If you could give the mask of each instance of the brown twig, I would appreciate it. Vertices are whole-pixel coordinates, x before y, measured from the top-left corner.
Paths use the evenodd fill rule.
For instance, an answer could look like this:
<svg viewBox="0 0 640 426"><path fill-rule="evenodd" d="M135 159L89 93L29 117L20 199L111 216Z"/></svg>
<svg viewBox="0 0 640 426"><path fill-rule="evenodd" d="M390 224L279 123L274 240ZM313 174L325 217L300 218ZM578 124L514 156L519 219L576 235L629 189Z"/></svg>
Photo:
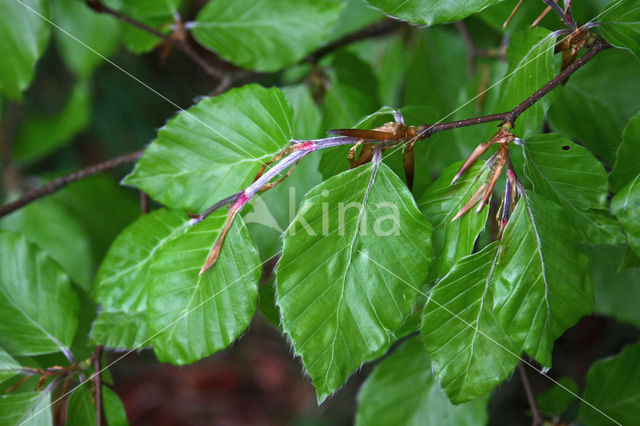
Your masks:
<svg viewBox="0 0 640 426"><path fill-rule="evenodd" d="M478 50L472 38L464 21L458 21L454 24L467 48L468 53L467 58L468 75L471 77L475 74L476 70L476 59L478 56Z"/></svg>
<svg viewBox="0 0 640 426"><path fill-rule="evenodd" d="M15 201L0 207L0 218L36 200L60 190L68 184L107 170L112 169L121 165L133 162L140 158L144 151L140 150L94 165L59 178L55 179L41 187L27 193Z"/></svg>
<svg viewBox="0 0 640 426"><path fill-rule="evenodd" d="M142 30L158 38L180 50L196 63L208 75L218 80L222 78L223 74L221 70L214 67L201 56L195 50L186 40L175 38L162 33L154 28L123 13L113 9L104 4L101 0L86 0L86 5L96 12L110 15L121 21L125 22Z"/></svg>
<svg viewBox="0 0 640 426"><path fill-rule="evenodd" d="M102 389L101 370L101 357L103 349L103 345L98 345L95 350L92 356L93 365L95 372L93 378L95 385L95 395L96 417L96 426L102 426L106 423L104 422L103 409Z"/></svg>
<svg viewBox="0 0 640 426"><path fill-rule="evenodd" d="M601 51L611 47L613 47L604 40L596 40L589 51L573 63L566 68L555 77L510 111L467 119L429 125L424 125L420 133L422 139L438 132L490 122L500 121L502 124L507 123L513 124L519 116L557 86L564 82L575 72L587 63Z"/></svg>
<svg viewBox="0 0 640 426"><path fill-rule="evenodd" d="M532 422L532 426L541 426L543 423L543 418L538 407L527 375L526 370L522 362L518 363L518 369L520 374L527 398L530 407L532 411L533 418Z"/></svg>
<svg viewBox="0 0 640 426"><path fill-rule="evenodd" d="M149 213L150 205L150 199L148 195L148 194L141 190L140 194L140 198L141 214L144 215L148 213Z"/></svg>
<svg viewBox="0 0 640 426"><path fill-rule="evenodd" d="M338 49L349 44L366 39L373 38L389 34L400 30L407 27L407 24L403 22L389 19L389 20L380 21L353 33L347 35L337 40L319 48L304 58L300 63L317 63L321 58Z"/></svg>

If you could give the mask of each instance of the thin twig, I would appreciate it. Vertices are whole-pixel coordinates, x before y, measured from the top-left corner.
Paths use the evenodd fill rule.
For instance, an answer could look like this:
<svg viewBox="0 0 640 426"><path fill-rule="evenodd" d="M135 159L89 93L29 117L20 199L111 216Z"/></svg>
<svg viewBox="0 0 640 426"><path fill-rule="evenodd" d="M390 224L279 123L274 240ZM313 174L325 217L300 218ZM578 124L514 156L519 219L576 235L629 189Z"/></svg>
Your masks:
<svg viewBox="0 0 640 426"><path fill-rule="evenodd" d="M511 110L506 112L488 115L467 119L429 125L423 125L420 134L422 139L438 132L490 122L500 121L502 124L507 123L513 124L519 116L557 86L564 82L575 72L587 63L601 51L611 47L613 47L604 40L596 40L590 50L526 99Z"/></svg>
<svg viewBox="0 0 640 426"><path fill-rule="evenodd" d="M543 424L543 418L538 407L524 366L521 361L518 365L518 368L523 384L529 405L532 411L533 417L532 426L539 426Z"/></svg>
<svg viewBox="0 0 640 426"><path fill-rule="evenodd" d="M385 20L373 24L358 31L347 35L314 51L304 58L301 62L316 63L323 57L332 52L342 47L352 43L366 39L382 36L395 32L407 27L407 24L403 22L395 20Z"/></svg>
<svg viewBox="0 0 640 426"><path fill-rule="evenodd" d="M139 159L144 151L140 150L94 165L59 178L55 179L41 187L27 193L15 201L0 207L0 218L36 200L60 190L68 184L107 170L112 169L121 165L133 162Z"/></svg>
<svg viewBox="0 0 640 426"><path fill-rule="evenodd" d="M103 349L103 345L98 345L95 350L92 357L93 359L93 365L95 372L93 377L95 384L95 395L96 417L96 426L102 426L106 423L104 422L103 409L102 388L101 371L102 371L101 364L101 358Z"/></svg>
<svg viewBox="0 0 640 426"><path fill-rule="evenodd" d="M470 78L475 74L476 70L476 59L478 55L478 50L468 30L464 21L456 21L455 24L456 28L465 44L468 52L467 57L468 74Z"/></svg>
<svg viewBox="0 0 640 426"><path fill-rule="evenodd" d="M121 21L125 22L162 40L172 45L180 50L194 61L206 74L220 81L223 75L222 71L214 67L195 51L193 47L185 40L181 40L164 34L152 27L121 12L113 9L104 4L101 0L86 0L86 5L96 12L110 15Z"/></svg>
<svg viewBox="0 0 640 426"><path fill-rule="evenodd" d="M140 194L140 198L141 214L144 215L148 213L149 213L150 203L150 199L147 193L141 190Z"/></svg>

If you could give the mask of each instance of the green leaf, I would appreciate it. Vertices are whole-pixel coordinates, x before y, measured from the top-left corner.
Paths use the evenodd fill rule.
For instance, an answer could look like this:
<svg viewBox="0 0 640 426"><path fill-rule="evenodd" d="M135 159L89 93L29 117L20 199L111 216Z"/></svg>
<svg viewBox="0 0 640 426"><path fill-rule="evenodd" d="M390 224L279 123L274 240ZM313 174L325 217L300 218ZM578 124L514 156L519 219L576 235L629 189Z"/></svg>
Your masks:
<svg viewBox="0 0 640 426"><path fill-rule="evenodd" d="M91 342L95 344L99 344L111 349L139 349L142 347L150 346L150 336L147 330L147 320L146 311L140 312L112 311L102 310L98 315L91 330Z"/></svg>
<svg viewBox="0 0 640 426"><path fill-rule="evenodd" d="M294 137L300 139L313 139L320 135L320 129L321 119L320 112L312 97L306 85L300 84L298 85L282 87L281 90L292 107L294 112L293 119Z"/></svg>
<svg viewBox="0 0 640 426"><path fill-rule="evenodd" d="M164 209L160 209L140 217L120 234L113 243L96 274L94 300L108 310L119 310L132 313L145 311L147 302L147 290L145 286L149 266L152 262L157 251L177 236L188 230L189 217L182 213Z"/></svg>
<svg viewBox="0 0 640 426"><path fill-rule="evenodd" d="M85 360L90 358L95 349L95 345L89 343L91 329L97 315L98 307L90 296L87 291L72 283L73 288L78 298L80 309L78 315L78 327L70 349L76 360Z"/></svg>
<svg viewBox="0 0 640 426"><path fill-rule="evenodd" d="M589 272L588 259L579 249L571 222L561 207L534 192L527 192L517 205L503 235L497 264L492 276L495 291L494 310L509 335L515 343L544 366L550 367L554 340L583 316L591 313L593 309L593 290Z"/></svg>
<svg viewBox="0 0 640 426"><path fill-rule="evenodd" d="M617 47L629 50L640 58L640 5L633 1L612 1L600 14L598 20L600 24L597 28L599 33L611 44Z"/></svg>
<svg viewBox="0 0 640 426"><path fill-rule="evenodd" d="M19 1L0 1L0 92L4 92L9 99L20 100L22 91L28 86L35 74L35 65L39 57L43 54L50 32L50 25L41 17L36 14L48 17L48 4L46 0L23 0Z"/></svg>
<svg viewBox="0 0 640 426"><path fill-rule="evenodd" d="M577 399L577 398L566 390L568 389L576 395L580 392L578 386L574 381L567 377L563 377L558 380L559 385L555 384L552 388L536 396L536 401L542 413L560 417L568 408L571 403Z"/></svg>
<svg viewBox="0 0 640 426"><path fill-rule="evenodd" d="M437 120L445 120L450 119L447 115L453 112L463 103L467 101L460 103L458 97L462 85L468 78L466 67L467 49L458 34L441 27L434 27L421 30L415 41L415 45L403 46L403 55L410 57L401 59L407 66L403 83L403 89L402 104L407 105L422 105L434 108L438 113Z"/></svg>
<svg viewBox="0 0 640 426"><path fill-rule="evenodd" d="M368 5L365 0L346 0L344 7L337 22L328 35L328 42L337 40L347 35L355 32L384 18L384 14Z"/></svg>
<svg viewBox="0 0 640 426"><path fill-rule="evenodd" d="M631 268L635 268L640 267L640 256L628 245L627 245L623 255L623 258L619 268L620 271L625 271Z"/></svg>
<svg viewBox="0 0 640 426"><path fill-rule="evenodd" d="M356 416L356 425L361 426L373 425L377 426L390 425L421 425L425 426L446 424L455 425L485 425L488 420L485 397L463 405L453 405L447 398L436 381L431 369L430 361L419 339L415 338L402 344L397 350L378 365L361 388L358 397L358 410Z"/></svg>
<svg viewBox="0 0 640 426"><path fill-rule="evenodd" d="M267 89L251 84L213 98L205 98L185 112L180 113L159 130L157 139L148 147L132 173L123 181L146 192L153 198L171 208L178 208L193 212L200 212L216 202L244 188L250 183L261 166L289 143L292 136L292 110L281 91L275 88Z"/></svg>
<svg viewBox="0 0 640 426"><path fill-rule="evenodd" d="M626 233L630 246L634 249L636 253L640 254L640 174L638 174L631 182L618 192L612 200L611 207L612 212L618 219L620 224Z"/></svg>
<svg viewBox="0 0 640 426"><path fill-rule="evenodd" d="M507 54L509 65L507 73L507 77L502 86L502 100L497 110L504 111L510 110L520 103L554 77L554 50L557 39L551 35L551 31L537 27L530 30L515 33L510 36ZM550 93L537 102L530 108L520 115L515 123L514 132L521 137L526 137L538 132L542 126L545 114L551 104L554 94Z"/></svg>
<svg viewBox="0 0 640 426"><path fill-rule="evenodd" d="M75 0L56 0L51 3L52 20L64 30L91 48L89 49L62 31L56 29L55 34L56 47L67 67L79 77L88 77L105 60L95 52L107 58L114 54L118 48L119 25L117 20L110 16L99 14L92 11L82 2Z"/></svg>
<svg viewBox="0 0 640 426"><path fill-rule="evenodd" d="M418 200L419 208L434 227L433 240L434 251L438 256L435 261L438 268L434 267L435 278L444 276L458 259L471 254L478 236L485 227L489 209L483 209L478 215L472 212L464 215L452 223L453 219L484 181L485 172L481 174L482 165L480 161L471 168L452 186L451 181L463 163L459 162L446 168L437 180L429 186Z"/></svg>
<svg viewBox="0 0 640 426"><path fill-rule="evenodd" d="M528 138L524 148L525 164L525 174L532 184L534 191L563 207L576 223L576 229L580 232L582 240L592 243L608 244L623 243L624 238L617 223L609 217L607 200L609 189L606 171L602 165L589 151L558 134L542 134Z"/></svg>
<svg viewBox="0 0 640 426"><path fill-rule="evenodd" d="M13 153L15 160L21 163L32 163L50 154L61 147L70 144L75 136L82 131L89 125L91 112L90 108L90 94L88 81L82 81L73 88L63 109L52 115L32 116L27 118L21 125L16 135Z"/></svg>
<svg viewBox="0 0 640 426"><path fill-rule="evenodd" d="M464 2L457 2L453 0L366 0L372 5L380 9L389 15L418 24L423 24L430 25L440 23L447 23L457 21L463 19L468 16L479 12L485 8L501 1L502 0L468 0Z"/></svg>
<svg viewBox="0 0 640 426"><path fill-rule="evenodd" d="M445 277L437 283L431 291L425 308L422 324L422 337L424 345L432 360L433 371L443 389L451 401L456 404L471 400L487 393L508 376L513 370L519 361L520 350L512 341L492 309L493 285L489 280L496 249L495 244L491 244L479 252L460 259Z"/></svg>
<svg viewBox="0 0 640 426"><path fill-rule="evenodd" d="M140 203L134 191L119 185L113 177L104 174L89 177L73 183L50 197L55 200L67 210L83 228L91 241L93 259L96 265L102 261L110 245L120 231L136 219L140 214ZM99 198L95 194L100 194Z"/></svg>
<svg viewBox="0 0 640 426"><path fill-rule="evenodd" d="M283 253L276 272L278 299L284 329L314 382L320 402L343 384L350 374L394 338L394 333L410 312L417 295L415 288L422 285L427 276L431 254L431 227L419 211L405 185L385 164L380 164L377 174L373 173L374 165L370 163L330 178L308 192L298 213L285 235Z"/></svg>
<svg viewBox="0 0 640 426"><path fill-rule="evenodd" d="M125 14L165 34L169 33L175 21L174 17L178 14L178 8L183 0L120 0L122 1L109 0L112 4L111 6L119 10ZM161 39L126 22L122 22L120 26L120 35L123 42L128 49L134 53L139 54L149 51L162 42Z"/></svg>
<svg viewBox="0 0 640 426"><path fill-rule="evenodd" d="M88 290L91 284L91 277L93 270L93 264L90 247L90 242L85 231L74 217L59 203L50 199L45 199L24 207L0 220L0 229L19 233L23 235L29 240L39 245L60 265L73 281L79 284L83 289Z"/></svg>
<svg viewBox="0 0 640 426"><path fill-rule="evenodd" d="M623 50L608 49L608 51L595 57L578 72L574 74L565 86L554 89L556 95L547 116L553 130L579 142L586 147L600 160L608 165L613 165L616 157L616 151L621 139L622 132L629 119L640 110L640 97L636 96L640 89L640 81L637 77L640 73L640 60L632 54ZM615 75L616 79L610 79L609 75Z"/></svg>
<svg viewBox="0 0 640 426"><path fill-rule="evenodd" d="M606 414L606 416L584 403L580 406L579 419L590 425L608 425L612 423L611 417L619 424L633 424L640 415L640 343L636 343L627 347L618 355L598 361L592 365L587 376L586 387L583 399Z"/></svg>
<svg viewBox="0 0 640 426"><path fill-rule="evenodd" d="M69 398L67 420L66 426L79 426L92 425L96 424L96 409L93 395L89 386L77 386ZM106 422L105 423L111 426L126 426L128 423L123 405L119 398L109 387L102 386L102 395L103 409Z"/></svg>
<svg viewBox="0 0 640 426"><path fill-rule="evenodd" d="M1 346L0 348L0 383L18 374L18 369L20 369L20 364L15 361Z"/></svg>
<svg viewBox="0 0 640 426"><path fill-rule="evenodd" d="M628 122L622 134L622 141L619 146L617 151L615 164L609 176L609 180L612 190L617 192L635 177L640 171L640 165L637 159L640 158L640 111Z"/></svg>
<svg viewBox="0 0 640 426"><path fill-rule="evenodd" d="M295 64L324 41L339 18L345 2L333 0L265 0L257 2L253 0L215 0L208 3L200 12L196 20L191 27L195 38L205 46L214 50L222 57L242 67L263 71L276 71L286 66Z"/></svg>
<svg viewBox="0 0 640 426"><path fill-rule="evenodd" d="M256 309L257 297L257 284L261 274L261 265L257 252L241 219L236 219L227 236L218 261L213 268L202 275L198 274L216 240L225 221L226 215L224 211L217 211L200 223L191 227L179 237L173 239L156 252L147 277L148 299L148 323L149 333L154 336L152 341L156 355L160 361L185 364L194 362L226 347L246 329Z"/></svg>
<svg viewBox="0 0 640 426"><path fill-rule="evenodd" d="M640 327L640 311L637 307L637 300L640 300L640 268L631 268L623 271L619 271L620 260L624 255L626 247L606 245L592 246L586 245L582 248L589 257L591 266L595 297L595 312L602 315L607 315L620 321Z"/></svg>
<svg viewBox="0 0 640 426"><path fill-rule="evenodd" d="M8 425L35 426L48 426L53 424L50 406L51 402L51 393L43 394L43 392L25 392L23 393L13 393L0 396L0 424Z"/></svg>
<svg viewBox="0 0 640 426"><path fill-rule="evenodd" d="M76 331L78 320L78 300L67 277L55 261L50 258L44 251L17 234L0 231L0 310L3 314L3 319L0 323L0 345L13 355L34 355L60 351L67 352Z"/></svg>

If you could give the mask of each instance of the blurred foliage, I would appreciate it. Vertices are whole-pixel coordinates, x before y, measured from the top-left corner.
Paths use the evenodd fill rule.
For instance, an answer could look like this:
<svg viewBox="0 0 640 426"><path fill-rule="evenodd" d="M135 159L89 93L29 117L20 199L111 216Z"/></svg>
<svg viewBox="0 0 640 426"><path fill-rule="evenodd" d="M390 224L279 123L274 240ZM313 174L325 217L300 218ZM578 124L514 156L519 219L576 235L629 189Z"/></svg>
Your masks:
<svg viewBox="0 0 640 426"><path fill-rule="evenodd" d="M47 407L62 392L64 372L20 382L20 368L79 368L73 384L93 373L92 354L98 344L108 349L101 363L117 362L103 373L104 413L109 424L182 423L349 424L528 424L526 400L519 380L507 380L521 351L552 370L555 386L543 375L531 375L539 407L548 420L607 425L608 418L566 392L567 388L625 424L637 418L640 272L640 170L638 166L640 79L638 6L631 0L574 2L573 15L577 23L599 22L593 32L618 48L603 52L519 118L513 130L525 144L510 151L526 190L505 230L500 253L496 252L498 189L490 209L450 222L486 178L487 170L479 163L451 187L462 160L495 133L495 122L435 134L415 146L415 185L406 189L401 147L384 152L384 163L348 171L347 145L308 154L283 184L253 199L233 225L216 269L203 277L195 275L224 223L224 208L197 225L187 215L250 185L257 169L291 141L322 138L332 128L375 128L393 120L393 107L401 110L407 124L438 123L510 110L560 71L556 41L564 37L562 21L552 11L533 29L528 28L546 5L528 0L504 27L516 1L392 0L163 0L106 0L92 3L107 6L168 37L169 42L76 0L5 0L0 2L0 161L2 168L2 198L6 204L58 177L149 146L138 166L127 165L79 180L0 219L0 423L60 424L61 409ZM348 243L341 233L325 234L322 201L363 203L395 199L406 232L393 241L360 234L361 215L346 209ZM96 424L94 382L76 388L68 401L66 424ZM309 62L306 55L372 25L386 25L390 19L410 21L378 36L344 44ZM184 54L184 45L225 75L221 83ZM286 232L308 219L316 233L311 236ZM454 323L442 307L458 312L468 324ZM120 360L120 350L154 349ZM383 213L370 207L370 227Z"/></svg>

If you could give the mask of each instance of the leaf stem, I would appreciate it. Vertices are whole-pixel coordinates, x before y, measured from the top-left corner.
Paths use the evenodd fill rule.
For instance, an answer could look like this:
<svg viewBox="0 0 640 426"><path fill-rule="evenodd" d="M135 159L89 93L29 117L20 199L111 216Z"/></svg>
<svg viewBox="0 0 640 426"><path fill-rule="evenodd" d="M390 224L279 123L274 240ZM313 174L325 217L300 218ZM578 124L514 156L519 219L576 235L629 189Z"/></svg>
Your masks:
<svg viewBox="0 0 640 426"><path fill-rule="evenodd" d="M56 192L64 187L68 184L107 170L115 168L121 165L137 161L142 155L143 151L139 150L101 163L96 164L62 177L55 179L41 187L26 193L20 198L12 202L0 207L0 218L38 199Z"/></svg>
<svg viewBox="0 0 640 426"><path fill-rule="evenodd" d="M541 426L543 423L543 419L534 397L530 383L527 375L526 370L522 362L518 363L518 368L522 381L530 408L531 408L533 416L532 426Z"/></svg>
<svg viewBox="0 0 640 426"><path fill-rule="evenodd" d="M572 32L576 30L576 25L574 21L571 13L570 2L569 2L565 11L553 0L543 0L543 2L556 12L564 23Z"/></svg>
<svg viewBox="0 0 640 426"><path fill-rule="evenodd" d="M102 372L101 363L101 358L103 350L103 345L98 345L95 350L92 357L93 366L95 371L93 378L95 383L95 395L96 417L96 426L101 426L104 424L103 419L103 406L102 389L101 370Z"/></svg>

